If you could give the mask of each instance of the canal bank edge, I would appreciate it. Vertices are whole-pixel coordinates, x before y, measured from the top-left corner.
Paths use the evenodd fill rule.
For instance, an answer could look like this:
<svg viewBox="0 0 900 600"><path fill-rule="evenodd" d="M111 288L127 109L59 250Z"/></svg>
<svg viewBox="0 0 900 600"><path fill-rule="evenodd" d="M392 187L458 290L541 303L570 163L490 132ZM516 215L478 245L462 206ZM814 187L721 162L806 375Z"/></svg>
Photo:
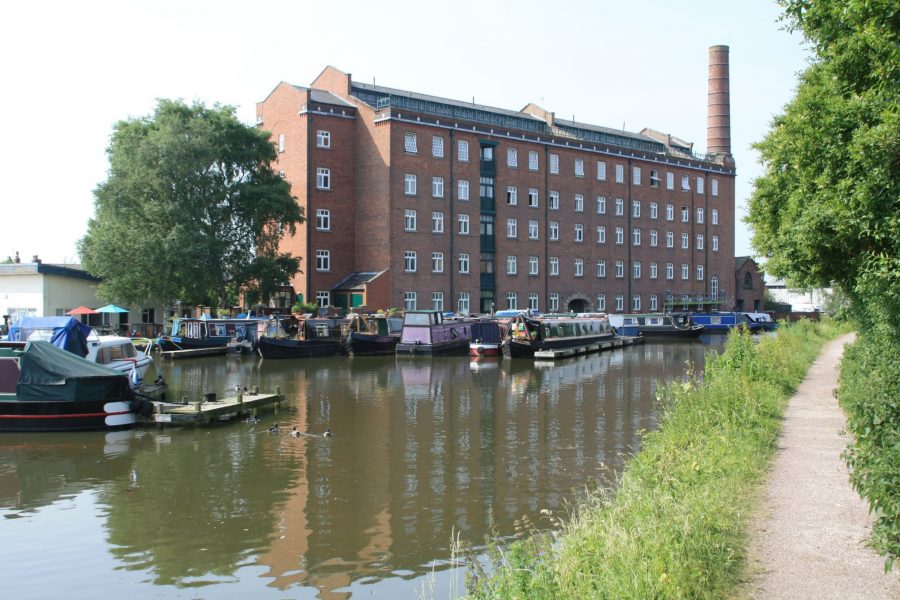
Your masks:
<svg viewBox="0 0 900 600"><path fill-rule="evenodd" d="M629 461L613 495L596 492L583 501L571 521L564 523L560 534L536 534L491 554L493 564L486 571L474 563L470 565L469 590L473 598L723 598L733 594L745 571L749 523L760 487L777 442L788 397L799 384L824 343L840 334L839 326L827 320L819 325L803 321L756 345L748 335L732 334L723 353L708 359L704 378L670 384L659 392L661 429L645 436L642 450Z"/></svg>

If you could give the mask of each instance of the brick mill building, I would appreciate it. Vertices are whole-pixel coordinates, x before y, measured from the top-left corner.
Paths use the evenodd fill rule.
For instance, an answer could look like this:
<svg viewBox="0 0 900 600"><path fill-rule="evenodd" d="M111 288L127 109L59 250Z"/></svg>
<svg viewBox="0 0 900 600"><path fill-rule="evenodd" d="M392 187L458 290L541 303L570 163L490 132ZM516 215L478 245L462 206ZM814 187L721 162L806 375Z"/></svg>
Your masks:
<svg viewBox="0 0 900 600"><path fill-rule="evenodd" d="M707 155L699 155L682 139L650 129L633 133L562 119L532 103L517 112L359 82L329 65L308 88L281 82L257 108L258 125L271 132L278 149L277 169L289 182L308 219L295 235L282 241L282 249L302 258L302 270L290 284L304 300L348 308L433 308L471 313L510 308L530 308L542 311L660 311L670 305L695 307L729 303L734 280L735 166L730 151L728 47L710 48Z"/></svg>

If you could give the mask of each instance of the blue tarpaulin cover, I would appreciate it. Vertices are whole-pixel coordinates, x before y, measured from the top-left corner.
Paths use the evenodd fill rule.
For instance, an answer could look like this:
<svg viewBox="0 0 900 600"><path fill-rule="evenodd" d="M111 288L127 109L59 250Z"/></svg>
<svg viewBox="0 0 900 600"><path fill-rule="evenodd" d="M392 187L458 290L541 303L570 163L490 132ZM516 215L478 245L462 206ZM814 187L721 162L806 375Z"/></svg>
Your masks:
<svg viewBox="0 0 900 600"><path fill-rule="evenodd" d="M88 354L87 339L91 332L91 328L72 317L27 317L19 320L9 328L9 341L28 341L45 340L60 348L82 357Z"/></svg>

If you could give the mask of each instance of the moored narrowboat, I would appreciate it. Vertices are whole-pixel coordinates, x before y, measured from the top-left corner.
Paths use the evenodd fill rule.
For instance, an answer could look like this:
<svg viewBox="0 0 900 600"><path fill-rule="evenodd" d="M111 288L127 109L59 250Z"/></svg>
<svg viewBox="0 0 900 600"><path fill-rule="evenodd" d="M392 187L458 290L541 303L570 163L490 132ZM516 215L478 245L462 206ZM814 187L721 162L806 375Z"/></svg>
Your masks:
<svg viewBox="0 0 900 600"><path fill-rule="evenodd" d="M692 340L698 338L705 330L704 326L693 323L689 315L655 314L613 314L609 316L610 323L618 335L627 336L642 336L646 338L661 338L669 340Z"/></svg>
<svg viewBox="0 0 900 600"><path fill-rule="evenodd" d="M354 356L373 355L389 355L394 354L402 332L403 318L399 316L390 316L382 314L375 315L353 315L350 320L345 326L345 332L342 342L343 350L347 353Z"/></svg>
<svg viewBox="0 0 900 600"><path fill-rule="evenodd" d="M396 347L396 354L415 354L438 355L466 354L471 340L471 320L446 318L442 312L433 310L418 310L416 311L407 311L404 316L401 338Z"/></svg>
<svg viewBox="0 0 900 600"><path fill-rule="evenodd" d="M340 351L342 334L342 320L334 318L291 319L272 320L267 330L267 334L259 338L257 348L259 355L264 358L276 359L322 357L335 355Z"/></svg>
<svg viewBox="0 0 900 600"><path fill-rule="evenodd" d="M584 348L614 339L615 335L610 325L609 320L605 315L551 316L532 317L524 314L512 319L501 348L504 355L513 358L533 358L538 351Z"/></svg>

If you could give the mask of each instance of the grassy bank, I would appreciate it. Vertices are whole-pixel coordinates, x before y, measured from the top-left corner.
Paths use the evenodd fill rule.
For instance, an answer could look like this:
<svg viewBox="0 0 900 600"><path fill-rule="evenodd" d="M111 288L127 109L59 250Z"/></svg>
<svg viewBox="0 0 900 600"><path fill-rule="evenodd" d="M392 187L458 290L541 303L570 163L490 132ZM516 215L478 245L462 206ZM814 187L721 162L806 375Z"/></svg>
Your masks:
<svg viewBox="0 0 900 600"><path fill-rule="evenodd" d="M502 550L495 548L490 555L494 563L487 573L472 566L468 592L475 598L720 598L727 595L741 573L751 501L775 446L785 404L825 341L837 335L838 327L829 322L814 324L805 321L781 330L778 336L754 344L748 335L731 335L724 352L708 359L703 379L671 384L660 392L661 429L645 435L641 452L629 461L612 497L597 493L587 499L559 534L535 534Z"/></svg>
<svg viewBox="0 0 900 600"><path fill-rule="evenodd" d="M876 519L873 528L871 544L886 558L886 569L900 556L900 399L900 367L897 362L900 355L900 341L889 335L869 331L861 333L855 344L847 349L841 365L839 400L848 416L848 429L854 434L855 442L846 455L852 471L851 481L859 493L868 499Z"/></svg>

